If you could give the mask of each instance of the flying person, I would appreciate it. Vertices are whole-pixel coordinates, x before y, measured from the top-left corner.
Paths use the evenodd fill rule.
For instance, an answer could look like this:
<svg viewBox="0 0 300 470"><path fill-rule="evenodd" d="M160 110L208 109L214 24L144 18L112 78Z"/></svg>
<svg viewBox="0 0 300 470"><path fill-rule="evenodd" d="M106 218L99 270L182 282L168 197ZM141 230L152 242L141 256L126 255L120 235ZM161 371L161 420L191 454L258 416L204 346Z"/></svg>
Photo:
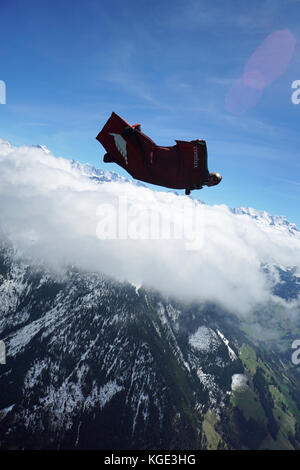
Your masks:
<svg viewBox="0 0 300 470"><path fill-rule="evenodd" d="M103 157L104 162L114 162L121 166L135 179L164 187L175 189L184 189L187 196L193 190L200 189L204 186L216 186L222 179L221 175L215 172L209 173L207 165L207 149L205 140L198 139L190 142L177 140L175 145L166 147L156 145L150 138L141 131L141 124L131 126L122 118L115 113L112 114L96 138L103 146L107 152Z"/></svg>

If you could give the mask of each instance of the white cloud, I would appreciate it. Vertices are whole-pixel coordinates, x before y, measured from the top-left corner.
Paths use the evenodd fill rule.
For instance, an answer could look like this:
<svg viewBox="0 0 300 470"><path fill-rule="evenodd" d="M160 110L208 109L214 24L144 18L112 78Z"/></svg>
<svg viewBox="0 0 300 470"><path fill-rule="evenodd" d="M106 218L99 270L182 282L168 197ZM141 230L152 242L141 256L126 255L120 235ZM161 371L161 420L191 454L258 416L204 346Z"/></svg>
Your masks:
<svg viewBox="0 0 300 470"><path fill-rule="evenodd" d="M55 157L39 148L29 147L13 147L0 139L0 228L21 252L60 270L65 263L76 265L83 269L103 272L121 280L127 280L136 284L145 284L186 299L214 301L233 311L245 314L256 304L272 299L266 280L260 268L262 262L287 266L296 265L300 267L300 235L290 235L286 228L257 222L246 215L232 213L225 205L207 206L184 196L177 196L170 192L157 192L128 183L113 182L98 184L82 174L78 168L72 167L71 161ZM116 235L116 239L102 240L97 237L107 228ZM119 223L127 214L127 230ZM173 224L176 228L175 233L167 231ZM125 234L129 239L118 239ZM134 240L138 236L145 239Z"/></svg>

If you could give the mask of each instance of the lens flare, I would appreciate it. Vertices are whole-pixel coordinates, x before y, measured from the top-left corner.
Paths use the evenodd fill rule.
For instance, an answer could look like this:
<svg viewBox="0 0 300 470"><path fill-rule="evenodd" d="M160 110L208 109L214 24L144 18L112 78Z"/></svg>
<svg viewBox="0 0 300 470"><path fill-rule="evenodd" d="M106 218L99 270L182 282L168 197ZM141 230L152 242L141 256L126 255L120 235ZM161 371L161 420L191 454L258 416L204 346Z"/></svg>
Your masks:
<svg viewBox="0 0 300 470"><path fill-rule="evenodd" d="M241 114L247 111L256 105L259 101L265 88L270 85L285 72L292 58L296 44L296 37L288 30L278 30L269 35L257 48L248 60L245 66L241 77L236 81L228 92L225 98L225 108L230 112L237 114Z"/></svg>

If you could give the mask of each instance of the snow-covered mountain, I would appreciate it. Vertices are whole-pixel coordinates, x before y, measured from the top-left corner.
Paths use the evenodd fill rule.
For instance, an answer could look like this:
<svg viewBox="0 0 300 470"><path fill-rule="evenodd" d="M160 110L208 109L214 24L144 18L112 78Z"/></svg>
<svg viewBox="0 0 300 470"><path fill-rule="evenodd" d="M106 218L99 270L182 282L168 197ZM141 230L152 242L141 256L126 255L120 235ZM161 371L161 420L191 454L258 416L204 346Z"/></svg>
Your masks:
<svg viewBox="0 0 300 470"><path fill-rule="evenodd" d="M210 206L173 193L156 192L90 166L56 158L42 146L17 148L0 140L0 339L6 345L6 364L0 364L0 449L95 449L300 448L300 375L291 359L293 341L300 338L299 307L299 255L300 237L297 228L281 217L275 217L253 209L230 209L225 206ZM131 225L126 238L101 239L96 236L95 215L100 205L118 216L127 206L136 209L126 214ZM192 216L202 222L188 231L176 231L177 237L154 237L151 231L132 238L135 219L144 225L159 214L164 228L169 219L179 229L184 218Z"/></svg>
<svg viewBox="0 0 300 470"><path fill-rule="evenodd" d="M254 219L257 223L262 225L269 226L278 230L288 231L292 235L296 235L299 231L295 223L290 223L285 216L272 215L265 211L262 211L251 208L245 208L241 207L239 208L235 208L231 210L235 214L245 215Z"/></svg>
<svg viewBox="0 0 300 470"><path fill-rule="evenodd" d="M110 182L120 182L118 183L126 182L130 182L130 180L122 176L115 172L101 170L96 168L88 163L83 164L72 159L71 163L71 167L77 171L82 175L88 177L94 181L99 183Z"/></svg>

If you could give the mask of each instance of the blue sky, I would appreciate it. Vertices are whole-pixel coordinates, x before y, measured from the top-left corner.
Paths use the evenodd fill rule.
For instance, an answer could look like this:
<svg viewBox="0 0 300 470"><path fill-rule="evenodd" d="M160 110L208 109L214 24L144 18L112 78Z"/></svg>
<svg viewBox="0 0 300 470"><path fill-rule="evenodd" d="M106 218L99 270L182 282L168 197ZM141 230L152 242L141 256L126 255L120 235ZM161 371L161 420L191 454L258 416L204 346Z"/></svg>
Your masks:
<svg viewBox="0 0 300 470"><path fill-rule="evenodd" d="M0 104L0 136L16 145L40 143L47 146L55 155L90 163L101 168L126 173L115 165L102 163L103 149L95 139L111 112L115 111L131 123L140 122L144 131L159 145L173 145L175 139L189 140L200 137L207 141L210 171L218 171L224 176L220 186L191 193L209 204L226 204L231 207L247 206L286 216L300 228L300 183L299 136L300 106L292 103L292 82L300 79L300 0L209 1L115 0L0 0L0 79L6 83L6 104ZM291 55L284 70L259 92L251 90L259 96L248 109L238 113L226 106L226 99L242 75L249 60L269 36L281 30L295 40L292 52L286 47L279 47L270 58L276 63ZM269 56L262 67L272 67Z"/></svg>

